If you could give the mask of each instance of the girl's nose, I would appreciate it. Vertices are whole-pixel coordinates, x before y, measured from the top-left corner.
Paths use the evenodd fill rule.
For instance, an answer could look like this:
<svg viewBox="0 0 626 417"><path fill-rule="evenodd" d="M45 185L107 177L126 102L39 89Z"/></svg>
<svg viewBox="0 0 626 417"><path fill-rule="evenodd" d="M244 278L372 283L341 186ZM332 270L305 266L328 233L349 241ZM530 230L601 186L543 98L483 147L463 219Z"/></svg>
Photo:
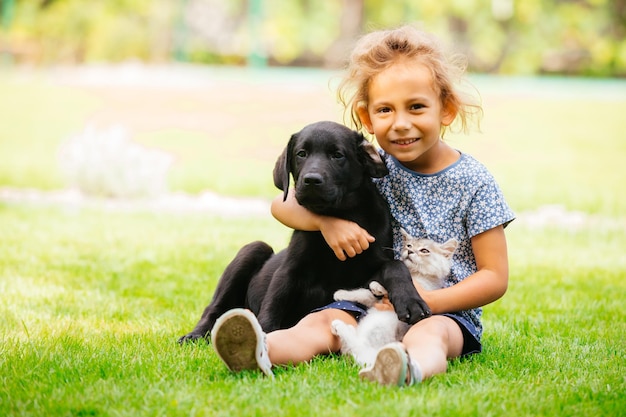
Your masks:
<svg viewBox="0 0 626 417"><path fill-rule="evenodd" d="M411 125L408 115L407 115L403 112L396 112L392 128L395 130L406 130L410 129Z"/></svg>

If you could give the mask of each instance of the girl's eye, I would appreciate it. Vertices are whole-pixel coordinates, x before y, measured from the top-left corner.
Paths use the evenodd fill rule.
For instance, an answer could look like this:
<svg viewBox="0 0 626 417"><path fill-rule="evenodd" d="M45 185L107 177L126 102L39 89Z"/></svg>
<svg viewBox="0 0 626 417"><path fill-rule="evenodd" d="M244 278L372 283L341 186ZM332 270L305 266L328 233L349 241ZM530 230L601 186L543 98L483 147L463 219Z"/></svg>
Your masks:
<svg viewBox="0 0 626 417"><path fill-rule="evenodd" d="M297 156L301 158L303 158L307 156L307 152L305 150L301 150L297 152L296 155Z"/></svg>
<svg viewBox="0 0 626 417"><path fill-rule="evenodd" d="M420 110L426 107L424 106L426 105L420 104L415 104L411 105L411 110Z"/></svg>
<svg viewBox="0 0 626 417"><path fill-rule="evenodd" d="M378 113L387 113L391 112L391 109L387 107L382 107L377 110Z"/></svg>

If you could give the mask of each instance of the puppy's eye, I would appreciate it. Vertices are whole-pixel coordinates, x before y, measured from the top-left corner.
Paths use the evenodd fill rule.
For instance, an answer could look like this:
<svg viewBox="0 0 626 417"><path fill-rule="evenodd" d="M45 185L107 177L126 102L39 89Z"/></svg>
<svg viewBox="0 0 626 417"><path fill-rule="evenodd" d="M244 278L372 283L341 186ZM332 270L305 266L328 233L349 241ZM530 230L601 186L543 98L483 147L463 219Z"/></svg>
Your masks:
<svg viewBox="0 0 626 417"><path fill-rule="evenodd" d="M342 152L336 151L332 153L331 156L334 159L340 159L344 158L344 154Z"/></svg>
<svg viewBox="0 0 626 417"><path fill-rule="evenodd" d="M298 157L303 158L307 156L307 152L305 150L301 150L296 153L297 158Z"/></svg>

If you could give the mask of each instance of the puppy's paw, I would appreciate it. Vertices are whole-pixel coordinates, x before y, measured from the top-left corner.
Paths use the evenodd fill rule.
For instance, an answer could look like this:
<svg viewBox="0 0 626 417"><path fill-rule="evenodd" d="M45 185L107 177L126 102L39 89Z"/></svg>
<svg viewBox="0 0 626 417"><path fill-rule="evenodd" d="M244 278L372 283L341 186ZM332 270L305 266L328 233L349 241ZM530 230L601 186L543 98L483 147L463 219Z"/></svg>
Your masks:
<svg viewBox="0 0 626 417"><path fill-rule="evenodd" d="M415 290L411 295L409 291L401 292L390 293L390 301L394 307L399 320L410 324L414 324L423 319L431 316L431 311L429 307L426 303Z"/></svg>
<svg viewBox="0 0 626 417"><path fill-rule="evenodd" d="M423 319L430 317L432 315L431 311L429 307L421 297L413 298L409 303L400 303L400 307L392 301L396 311L398 319L409 324L414 324L418 322Z"/></svg>

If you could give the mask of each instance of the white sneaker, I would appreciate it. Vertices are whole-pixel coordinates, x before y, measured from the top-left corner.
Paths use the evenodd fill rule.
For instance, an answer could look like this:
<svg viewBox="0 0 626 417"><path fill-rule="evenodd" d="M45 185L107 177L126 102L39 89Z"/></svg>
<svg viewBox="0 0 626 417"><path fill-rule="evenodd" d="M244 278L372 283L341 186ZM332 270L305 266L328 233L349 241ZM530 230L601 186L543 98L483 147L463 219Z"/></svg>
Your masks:
<svg viewBox="0 0 626 417"><path fill-rule="evenodd" d="M211 332L212 343L218 356L232 372L244 370L260 370L266 375L273 378L272 365L269 359L266 344L266 335L263 331L255 316L250 310L238 308L228 311L218 318Z"/></svg>
<svg viewBox="0 0 626 417"><path fill-rule="evenodd" d="M402 344L396 342L383 346L378 352L374 364L359 371L359 375L361 379L377 382L382 385L390 386L394 385L402 387L412 385L417 382L421 382L421 375L416 379L413 369L407 353Z"/></svg>

